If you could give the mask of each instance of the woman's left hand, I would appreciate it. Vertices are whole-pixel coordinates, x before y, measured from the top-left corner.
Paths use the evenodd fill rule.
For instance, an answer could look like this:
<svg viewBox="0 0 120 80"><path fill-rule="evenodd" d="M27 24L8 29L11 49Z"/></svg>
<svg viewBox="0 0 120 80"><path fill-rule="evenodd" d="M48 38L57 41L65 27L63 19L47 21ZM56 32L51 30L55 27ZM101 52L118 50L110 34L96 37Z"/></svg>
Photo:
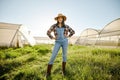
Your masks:
<svg viewBox="0 0 120 80"><path fill-rule="evenodd" d="M69 36L65 35L66 38L69 38Z"/></svg>

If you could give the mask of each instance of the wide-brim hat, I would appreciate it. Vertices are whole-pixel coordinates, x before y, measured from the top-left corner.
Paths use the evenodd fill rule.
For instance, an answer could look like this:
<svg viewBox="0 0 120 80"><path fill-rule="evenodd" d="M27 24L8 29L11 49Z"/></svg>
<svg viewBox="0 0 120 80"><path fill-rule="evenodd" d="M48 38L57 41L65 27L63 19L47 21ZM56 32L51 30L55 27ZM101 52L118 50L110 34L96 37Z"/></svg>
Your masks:
<svg viewBox="0 0 120 80"><path fill-rule="evenodd" d="M64 21L66 21L67 17L64 15L60 13L60 15L59 13L57 17L55 17L55 20L58 20L59 17L63 17Z"/></svg>

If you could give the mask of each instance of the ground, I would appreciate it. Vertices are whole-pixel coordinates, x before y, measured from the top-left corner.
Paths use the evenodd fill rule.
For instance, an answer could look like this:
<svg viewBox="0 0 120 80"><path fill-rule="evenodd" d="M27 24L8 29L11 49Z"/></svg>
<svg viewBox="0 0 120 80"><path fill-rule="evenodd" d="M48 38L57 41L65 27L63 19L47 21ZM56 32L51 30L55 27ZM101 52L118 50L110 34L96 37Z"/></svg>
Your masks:
<svg viewBox="0 0 120 80"><path fill-rule="evenodd" d="M66 69L67 74L63 77L61 73L62 54L60 49L56 59L55 60L54 65L52 69L52 73L51 77L48 78L48 80L120 80L120 49L118 48L111 49L107 48L103 48L89 47L74 45L69 45L68 50L68 55ZM0 79L5 80L47 80L45 77L46 70L48 62L49 61L53 46L54 45L42 44L41 45L37 45L32 47L31 46L27 46L22 48L9 48L1 47L0 50Z"/></svg>

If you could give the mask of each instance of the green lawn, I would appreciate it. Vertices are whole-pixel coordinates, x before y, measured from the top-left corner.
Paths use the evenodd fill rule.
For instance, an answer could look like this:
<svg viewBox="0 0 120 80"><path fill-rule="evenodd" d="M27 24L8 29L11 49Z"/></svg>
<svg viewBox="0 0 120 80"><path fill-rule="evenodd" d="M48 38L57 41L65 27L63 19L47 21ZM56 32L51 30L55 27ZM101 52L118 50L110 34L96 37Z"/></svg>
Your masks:
<svg viewBox="0 0 120 80"><path fill-rule="evenodd" d="M120 80L120 49L99 48L92 47L88 47L73 45L69 45L68 52L68 59L66 69L67 67L66 71L67 73L65 77L62 76L61 72L61 68L62 58L61 56L62 54L60 49L58 56L55 60L54 65L52 69L52 73L51 78L48 79L51 80ZM41 44L43 45L32 46L34 47L27 46L23 48L0 48L0 79L5 80L46 80L45 75L48 61L49 61L53 46L54 45L49 45Z"/></svg>

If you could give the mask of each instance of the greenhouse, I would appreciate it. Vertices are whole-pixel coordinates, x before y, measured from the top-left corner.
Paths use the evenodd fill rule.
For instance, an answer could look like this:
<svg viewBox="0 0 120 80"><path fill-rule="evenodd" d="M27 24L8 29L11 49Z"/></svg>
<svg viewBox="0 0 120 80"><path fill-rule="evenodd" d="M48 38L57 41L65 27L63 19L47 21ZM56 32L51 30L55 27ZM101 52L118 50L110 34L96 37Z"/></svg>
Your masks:
<svg viewBox="0 0 120 80"><path fill-rule="evenodd" d="M23 47L25 45L31 45L32 46L36 44L36 42L32 35L31 36L29 29L28 31L27 26L19 24L15 24L9 23L0 22L0 47Z"/></svg>
<svg viewBox="0 0 120 80"><path fill-rule="evenodd" d="M96 42L98 37L99 31L95 29L89 28L85 30L81 33L81 34L77 41L76 40L76 44L85 45L95 45Z"/></svg>
<svg viewBox="0 0 120 80"><path fill-rule="evenodd" d="M100 34L97 41L96 45L107 46L120 46L120 18L118 19L117 19L113 21L108 24L101 30L99 34Z"/></svg>
<svg viewBox="0 0 120 80"><path fill-rule="evenodd" d="M102 30L97 30L89 28L83 31L80 36L76 42L76 44L85 45L90 45L105 46L115 46L120 47L120 18L119 18L115 20L106 25Z"/></svg>

